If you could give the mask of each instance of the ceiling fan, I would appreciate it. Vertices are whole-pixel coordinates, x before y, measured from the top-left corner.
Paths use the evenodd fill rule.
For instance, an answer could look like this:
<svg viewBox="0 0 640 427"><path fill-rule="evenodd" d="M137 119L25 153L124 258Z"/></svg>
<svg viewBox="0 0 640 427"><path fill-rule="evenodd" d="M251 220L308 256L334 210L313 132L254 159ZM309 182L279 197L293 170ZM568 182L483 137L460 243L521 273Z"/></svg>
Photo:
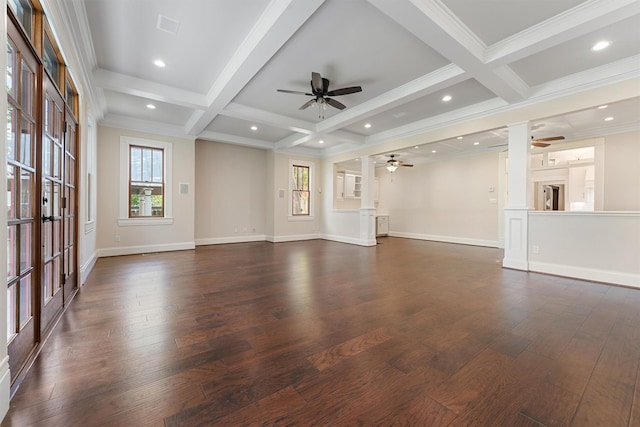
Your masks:
<svg viewBox="0 0 640 427"><path fill-rule="evenodd" d="M543 138L536 139L535 140L533 136L531 137L532 141L531 145L535 147L544 148L550 146L549 142L554 141L563 140L566 138L563 136L558 136Z"/></svg>
<svg viewBox="0 0 640 427"><path fill-rule="evenodd" d="M406 167L413 167L413 165L411 164L404 163L396 159L394 154L389 155L390 159L387 162L386 169L391 173L395 172L396 169L401 166Z"/></svg>
<svg viewBox="0 0 640 427"><path fill-rule="evenodd" d="M300 91L281 89L277 89L278 92L297 94L315 97L302 105L298 110L303 110L315 103L319 106L319 118L324 119L324 110L327 104L335 108L342 110L346 108L346 106L338 101L329 97L344 95L360 92L362 91L361 86L355 86L342 88L333 90L329 90L330 81L328 79L324 78L318 73L312 72L311 76L312 76L310 83L312 91L311 93Z"/></svg>

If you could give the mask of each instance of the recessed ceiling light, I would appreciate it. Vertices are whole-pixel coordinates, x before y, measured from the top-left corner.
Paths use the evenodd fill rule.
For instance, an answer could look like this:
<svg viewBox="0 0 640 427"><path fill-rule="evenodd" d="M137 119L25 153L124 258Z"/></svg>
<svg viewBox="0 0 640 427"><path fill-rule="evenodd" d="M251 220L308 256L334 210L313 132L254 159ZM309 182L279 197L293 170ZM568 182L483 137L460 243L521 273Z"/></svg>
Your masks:
<svg viewBox="0 0 640 427"><path fill-rule="evenodd" d="M480 144L480 143L476 141L476 142L473 143L474 146L476 146Z"/></svg>
<svg viewBox="0 0 640 427"><path fill-rule="evenodd" d="M449 95L445 95L442 99L442 101L447 102L451 100L453 98Z"/></svg>
<svg viewBox="0 0 640 427"><path fill-rule="evenodd" d="M414 149L419 149L420 147L419 146L415 146Z"/></svg>
<svg viewBox="0 0 640 427"><path fill-rule="evenodd" d="M363 126L366 128L370 128L371 126L371 124L369 123L367 123Z"/></svg>
<svg viewBox="0 0 640 427"><path fill-rule="evenodd" d="M150 103L151 104L147 104L146 107L149 109L156 109L156 106L155 105Z"/></svg>
<svg viewBox="0 0 640 427"><path fill-rule="evenodd" d="M434 153L438 152L435 150L430 151L433 153Z"/></svg>
<svg viewBox="0 0 640 427"><path fill-rule="evenodd" d="M599 51L605 49L610 46L610 42L608 41L599 41L599 42L592 46L591 50L594 51Z"/></svg>
<svg viewBox="0 0 640 427"><path fill-rule="evenodd" d="M318 143L320 144L324 144L324 141L323 140L319 140Z"/></svg>
<svg viewBox="0 0 640 427"><path fill-rule="evenodd" d="M611 121L614 120L614 117L607 117L603 120L607 121Z"/></svg>
<svg viewBox="0 0 640 427"><path fill-rule="evenodd" d="M257 126L253 125L250 129L253 131L257 131L258 130Z"/></svg>
<svg viewBox="0 0 640 427"><path fill-rule="evenodd" d="M162 68L166 67L166 63L162 60L161 59L157 59L153 62L155 66Z"/></svg>
<svg viewBox="0 0 640 427"><path fill-rule="evenodd" d="M597 108L599 109L605 109L609 106L607 105L602 105Z"/></svg>
<svg viewBox="0 0 640 427"><path fill-rule="evenodd" d="M460 140L464 138L462 136L458 136L457 139Z"/></svg>

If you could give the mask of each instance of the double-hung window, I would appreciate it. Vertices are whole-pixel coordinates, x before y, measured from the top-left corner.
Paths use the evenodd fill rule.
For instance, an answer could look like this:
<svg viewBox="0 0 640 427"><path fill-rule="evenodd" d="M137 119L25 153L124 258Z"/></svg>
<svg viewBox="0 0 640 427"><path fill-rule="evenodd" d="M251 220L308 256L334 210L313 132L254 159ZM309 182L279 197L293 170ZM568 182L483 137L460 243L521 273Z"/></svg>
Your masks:
<svg viewBox="0 0 640 427"><path fill-rule="evenodd" d="M129 217L164 217L164 186L165 188L163 168L164 159L164 150L163 149L131 145L129 159L130 172L129 193Z"/></svg>
<svg viewBox="0 0 640 427"><path fill-rule="evenodd" d="M289 178L289 199L288 216L289 220L313 220L315 207L314 192L314 163L298 160L290 160L288 172Z"/></svg>
<svg viewBox="0 0 640 427"><path fill-rule="evenodd" d="M292 168L292 216L310 216L310 190L309 185L310 167L294 164Z"/></svg>
<svg viewBox="0 0 640 427"><path fill-rule="evenodd" d="M168 142L122 136L120 143L120 188L119 225L151 225L172 224L172 144Z"/></svg>

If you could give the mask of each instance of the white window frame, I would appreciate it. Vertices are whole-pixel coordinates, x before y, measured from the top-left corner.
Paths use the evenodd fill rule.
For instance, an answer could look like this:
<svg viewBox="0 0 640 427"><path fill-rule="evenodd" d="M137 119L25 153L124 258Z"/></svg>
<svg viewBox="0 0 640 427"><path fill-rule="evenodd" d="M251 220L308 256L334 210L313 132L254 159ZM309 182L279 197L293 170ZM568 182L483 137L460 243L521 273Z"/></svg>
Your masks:
<svg viewBox="0 0 640 427"><path fill-rule="evenodd" d="M123 136L120 139L120 158L119 213L118 226L173 225L172 204L172 143L168 142ZM159 218L149 217L129 218L129 178L130 170L129 163L130 147L135 146L162 149L164 152L163 176L164 186L164 216Z"/></svg>
<svg viewBox="0 0 640 427"><path fill-rule="evenodd" d="M289 189L287 198L288 202L287 206L288 218L289 221L310 221L315 220L315 208L314 181L314 163L298 160L289 160L289 164L287 172L288 186ZM301 166L309 168L309 215L293 215L292 209L294 185L292 176L293 176L293 166Z"/></svg>

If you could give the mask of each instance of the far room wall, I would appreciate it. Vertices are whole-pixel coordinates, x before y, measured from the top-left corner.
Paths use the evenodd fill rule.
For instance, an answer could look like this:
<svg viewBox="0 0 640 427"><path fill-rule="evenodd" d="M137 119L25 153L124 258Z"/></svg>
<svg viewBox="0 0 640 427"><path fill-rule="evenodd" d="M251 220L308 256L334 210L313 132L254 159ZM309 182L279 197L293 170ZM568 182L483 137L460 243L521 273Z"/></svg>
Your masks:
<svg viewBox="0 0 640 427"><path fill-rule="evenodd" d="M189 249L194 247L194 191L195 179L194 170L195 142L192 140L133 131L118 128L99 126L97 137L98 180L97 219L97 245L100 256L118 255L171 250ZM171 224L161 225L119 225L120 215L120 175L126 165L120 165L120 147L121 137L129 137L171 143L173 148L172 177L171 187L173 200L172 209L173 220ZM185 194L180 194L179 184L186 184L189 191Z"/></svg>
<svg viewBox="0 0 640 427"><path fill-rule="evenodd" d="M378 214L388 214L392 234L398 236L492 246L498 246L499 153L494 152L446 159L416 165L412 168L399 168L395 173L390 173L384 168L378 168L376 174L380 183Z"/></svg>
<svg viewBox="0 0 640 427"><path fill-rule="evenodd" d="M266 203L265 184L268 180L267 167L267 151L259 149L201 140L197 140L195 146L195 171L197 185L195 191L195 237L197 245L241 241L264 240L266 232Z"/></svg>

